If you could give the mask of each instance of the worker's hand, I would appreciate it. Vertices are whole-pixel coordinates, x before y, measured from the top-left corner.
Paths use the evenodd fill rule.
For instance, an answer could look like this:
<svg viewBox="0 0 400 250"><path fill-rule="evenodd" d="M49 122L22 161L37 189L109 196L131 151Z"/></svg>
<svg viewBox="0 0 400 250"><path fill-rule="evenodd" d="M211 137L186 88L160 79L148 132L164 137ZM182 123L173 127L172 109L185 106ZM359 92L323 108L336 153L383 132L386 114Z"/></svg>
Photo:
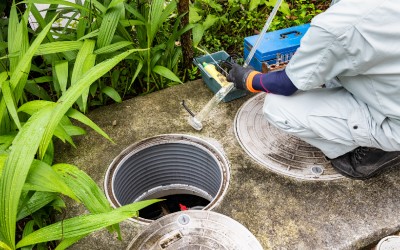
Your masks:
<svg viewBox="0 0 400 250"><path fill-rule="evenodd" d="M238 89L247 90L246 84L246 80L249 75L254 69L251 67L249 67L245 68L236 63L233 63L232 66L231 70L229 72L229 76L228 74L227 79L229 82L233 82L235 87Z"/></svg>

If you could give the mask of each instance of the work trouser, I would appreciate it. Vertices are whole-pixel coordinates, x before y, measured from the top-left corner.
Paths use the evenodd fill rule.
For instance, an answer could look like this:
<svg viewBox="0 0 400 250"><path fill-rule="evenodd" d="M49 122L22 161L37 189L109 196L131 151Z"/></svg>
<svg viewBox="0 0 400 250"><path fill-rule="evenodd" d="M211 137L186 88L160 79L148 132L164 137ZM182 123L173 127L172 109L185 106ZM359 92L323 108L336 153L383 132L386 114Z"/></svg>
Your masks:
<svg viewBox="0 0 400 250"><path fill-rule="evenodd" d="M321 88L308 91L299 91L291 96L284 96L271 94L267 94L264 103L263 112L266 119L273 125L297 137L318 148L329 158L335 158L348 152L360 146L378 148L388 151L400 151L400 126L389 119L385 119L381 124L377 124L370 114L366 104L357 100L348 91L341 87L335 88Z"/></svg>

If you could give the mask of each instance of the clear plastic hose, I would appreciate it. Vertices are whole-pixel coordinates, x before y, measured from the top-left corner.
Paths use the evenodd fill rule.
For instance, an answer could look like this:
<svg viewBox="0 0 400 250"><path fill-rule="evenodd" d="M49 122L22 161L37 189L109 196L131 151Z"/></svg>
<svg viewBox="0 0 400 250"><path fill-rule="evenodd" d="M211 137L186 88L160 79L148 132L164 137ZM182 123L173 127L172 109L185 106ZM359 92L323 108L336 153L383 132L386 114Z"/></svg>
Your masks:
<svg viewBox="0 0 400 250"><path fill-rule="evenodd" d="M210 111L214 109L225 96L233 89L234 85L232 82L228 82L214 95L197 115L189 117L189 123L193 128L197 130L201 130L203 126L202 125L202 121L209 115Z"/></svg>
<svg viewBox="0 0 400 250"><path fill-rule="evenodd" d="M256 42L252 48L243 66L244 67L246 68L250 63L258 47L270 25L278 10L283 0L277 0L277 1L262 30Z"/></svg>

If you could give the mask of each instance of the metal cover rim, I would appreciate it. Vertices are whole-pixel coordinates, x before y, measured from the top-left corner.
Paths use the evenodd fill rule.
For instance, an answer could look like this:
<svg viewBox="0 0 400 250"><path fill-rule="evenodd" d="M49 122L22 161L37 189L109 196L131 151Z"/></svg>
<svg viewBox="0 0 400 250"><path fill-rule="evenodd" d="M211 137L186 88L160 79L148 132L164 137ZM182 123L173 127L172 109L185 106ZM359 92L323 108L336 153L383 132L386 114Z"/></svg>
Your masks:
<svg viewBox="0 0 400 250"><path fill-rule="evenodd" d="M121 205L116 197L113 186L113 182L115 181L115 174L121 166L123 161L132 155L142 150L156 145L160 145L172 143L180 143L194 146L208 153L217 163L221 174L220 185L216 195L212 199L203 210L209 210L213 209L220 204L227 193L230 181L230 163L221 145L217 144L217 141L208 140L203 138L186 134L161 134L140 140L132 144L126 148L117 156L114 159L110 164L106 172L104 180L104 188L107 200L109 201L112 207L117 208L121 206ZM135 217L129 219L129 220L143 224L148 224L154 221L139 217Z"/></svg>
<svg viewBox="0 0 400 250"><path fill-rule="evenodd" d="M201 249L252 250L263 250L262 246L253 234L239 222L225 215L216 212L200 210L188 210L169 214L154 221L141 231L128 245L127 250L157 250L171 250L195 249Z"/></svg>
<svg viewBox="0 0 400 250"><path fill-rule="evenodd" d="M328 160L326 159L321 151L296 137L285 133L268 123L263 117L262 109L266 93L259 93L245 102L239 109L235 116L234 125L234 129L236 138L242 148L251 158L264 167L276 173L302 180L323 181L343 178L343 176L335 171Z"/></svg>

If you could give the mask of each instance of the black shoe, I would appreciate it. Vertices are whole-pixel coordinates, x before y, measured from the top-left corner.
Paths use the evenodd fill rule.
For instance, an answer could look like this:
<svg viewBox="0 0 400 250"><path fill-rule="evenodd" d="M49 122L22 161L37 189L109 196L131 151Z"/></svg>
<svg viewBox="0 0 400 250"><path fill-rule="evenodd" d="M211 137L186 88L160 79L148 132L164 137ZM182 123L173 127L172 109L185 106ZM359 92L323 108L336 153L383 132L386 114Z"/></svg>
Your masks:
<svg viewBox="0 0 400 250"><path fill-rule="evenodd" d="M387 152L376 148L371 148L359 147L352 151L334 159L331 159L331 164L333 168L343 175L354 179L358 179L362 180L370 178L380 173L387 168L396 166L400 164L400 151Z"/></svg>

